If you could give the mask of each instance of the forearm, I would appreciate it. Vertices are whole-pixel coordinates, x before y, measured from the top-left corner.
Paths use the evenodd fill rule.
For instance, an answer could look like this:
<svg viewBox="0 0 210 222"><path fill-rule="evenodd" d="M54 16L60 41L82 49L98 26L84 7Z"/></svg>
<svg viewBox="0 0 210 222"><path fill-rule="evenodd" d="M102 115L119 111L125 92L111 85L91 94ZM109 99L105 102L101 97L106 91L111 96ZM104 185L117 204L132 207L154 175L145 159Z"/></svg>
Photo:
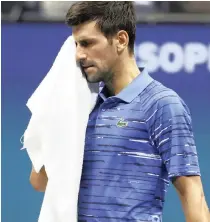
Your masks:
<svg viewBox="0 0 210 222"><path fill-rule="evenodd" d="M30 178L30 182L35 190L42 192L44 192L45 191L48 180L47 173L46 175L45 169L43 166L39 173L36 173L33 167L31 173Z"/></svg>

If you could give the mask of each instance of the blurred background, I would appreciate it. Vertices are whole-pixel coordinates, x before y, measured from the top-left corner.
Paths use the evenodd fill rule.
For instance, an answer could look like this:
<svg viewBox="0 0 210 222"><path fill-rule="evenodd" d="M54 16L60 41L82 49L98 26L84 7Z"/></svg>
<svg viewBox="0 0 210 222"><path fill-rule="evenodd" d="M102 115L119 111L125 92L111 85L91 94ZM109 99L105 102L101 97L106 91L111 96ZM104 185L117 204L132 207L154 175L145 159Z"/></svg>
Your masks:
<svg viewBox="0 0 210 222"><path fill-rule="evenodd" d="M29 182L31 163L25 151L20 151L21 146L20 139L29 121L30 113L25 105L28 99L49 70L62 44L71 33L71 29L64 24L65 14L74 1L1 1L1 15L2 23L1 27L2 67L2 185L2 222L33 222L37 221L43 197L43 194L33 190ZM145 64L152 77L173 89L183 98L190 108L193 120L193 125L197 146L204 189L207 201L210 208L210 98L210 2L195 1L191 2L161 1L136 1L135 6L138 22L135 49L136 59L139 65ZM180 203L172 184L167 194L163 222L184 222L184 218Z"/></svg>

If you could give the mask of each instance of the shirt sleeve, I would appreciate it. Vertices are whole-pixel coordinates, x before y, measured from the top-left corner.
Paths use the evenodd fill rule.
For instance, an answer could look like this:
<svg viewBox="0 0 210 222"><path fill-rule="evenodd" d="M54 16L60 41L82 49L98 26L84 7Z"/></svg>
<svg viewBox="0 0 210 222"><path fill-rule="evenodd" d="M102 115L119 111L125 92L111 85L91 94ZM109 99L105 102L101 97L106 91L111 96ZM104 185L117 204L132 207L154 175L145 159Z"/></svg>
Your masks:
<svg viewBox="0 0 210 222"><path fill-rule="evenodd" d="M200 175L200 172L196 147L193 133L192 128L192 122L190 113L188 108L182 99L176 95L168 96L159 100L150 110L151 111L149 115L147 120L150 139L153 145L157 148L160 155L167 170L169 179L170 178L177 176L196 175Z"/></svg>

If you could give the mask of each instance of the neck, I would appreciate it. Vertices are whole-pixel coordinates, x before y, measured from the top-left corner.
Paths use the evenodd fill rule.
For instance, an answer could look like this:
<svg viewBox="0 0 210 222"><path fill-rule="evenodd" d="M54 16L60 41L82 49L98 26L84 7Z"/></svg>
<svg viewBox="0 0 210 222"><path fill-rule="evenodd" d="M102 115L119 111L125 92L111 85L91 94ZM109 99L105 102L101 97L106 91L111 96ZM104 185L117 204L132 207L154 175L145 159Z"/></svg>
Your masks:
<svg viewBox="0 0 210 222"><path fill-rule="evenodd" d="M116 95L124 88L129 84L137 77L140 72L140 71L136 63L135 58L134 56L124 59L121 59L119 63L114 69L114 71L113 78L107 82L105 82L105 84L109 92L110 96Z"/></svg>

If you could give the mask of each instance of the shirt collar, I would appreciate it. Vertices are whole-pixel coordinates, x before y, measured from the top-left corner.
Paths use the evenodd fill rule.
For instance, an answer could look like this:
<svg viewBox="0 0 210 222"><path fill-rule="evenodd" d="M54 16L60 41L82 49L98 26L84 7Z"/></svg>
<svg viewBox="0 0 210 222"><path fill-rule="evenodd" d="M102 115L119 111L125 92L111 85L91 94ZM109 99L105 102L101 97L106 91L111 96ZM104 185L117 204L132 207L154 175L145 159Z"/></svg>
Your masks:
<svg viewBox="0 0 210 222"><path fill-rule="evenodd" d="M124 101L127 103L129 103L133 100L149 85L154 79L150 77L148 73L145 68L141 67L140 68L140 74L126 87L118 94L115 96L113 96L114 99L114 97ZM104 101L108 98L107 94L107 90L106 86L104 86L99 94L99 97Z"/></svg>

